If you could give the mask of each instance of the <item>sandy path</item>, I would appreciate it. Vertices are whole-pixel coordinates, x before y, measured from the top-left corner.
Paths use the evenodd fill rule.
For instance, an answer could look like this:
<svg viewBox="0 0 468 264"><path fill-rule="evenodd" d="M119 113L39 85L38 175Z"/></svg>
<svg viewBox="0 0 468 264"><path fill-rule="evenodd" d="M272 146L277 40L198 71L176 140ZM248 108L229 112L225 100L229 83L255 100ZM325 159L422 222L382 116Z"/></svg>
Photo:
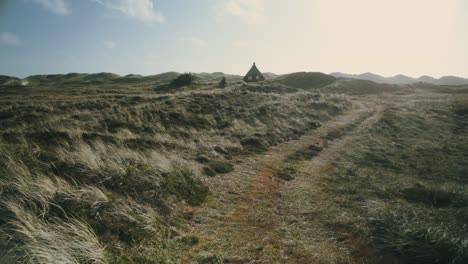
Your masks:
<svg viewBox="0 0 468 264"><path fill-rule="evenodd" d="M383 108L368 102L354 101L352 109L341 115L337 116L299 139L290 141L271 148L268 152L251 157L236 166L233 173L215 178L210 187L212 195L207 203L196 212L192 233L200 238L200 243L184 254L182 263L194 263L201 256L216 256L220 259L219 263L304 263L312 257L300 250L291 250L296 247L297 242L288 238L292 234L285 223L283 214L295 208L285 208L283 196L291 196L290 192L295 193L293 188L305 178L316 177L313 172L322 174L329 167L331 162L339 156L339 152L349 140L350 136L346 135L329 143L324 138L329 132L350 126L354 126L353 131L361 129L378 120ZM311 144L324 147L323 151L311 161L300 162L300 172L302 176L295 180L286 183L280 180L276 176L278 169L289 164L288 157L299 150L308 148Z"/></svg>

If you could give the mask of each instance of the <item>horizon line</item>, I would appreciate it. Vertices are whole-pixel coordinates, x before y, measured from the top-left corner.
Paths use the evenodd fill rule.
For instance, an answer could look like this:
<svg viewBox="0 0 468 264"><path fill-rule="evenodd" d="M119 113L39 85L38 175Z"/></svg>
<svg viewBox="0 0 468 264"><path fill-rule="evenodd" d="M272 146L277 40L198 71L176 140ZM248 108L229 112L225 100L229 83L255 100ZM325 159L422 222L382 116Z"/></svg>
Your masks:
<svg viewBox="0 0 468 264"><path fill-rule="evenodd" d="M75 71L64 73L38 73L26 75L23 77L14 75L0 74L0 76L5 76L17 78L21 79L25 79L32 76L46 75L56 75L79 74L96 74L105 73L114 74L123 77L130 75L152 76L161 74L174 72L175 73L188 73L201 74L205 73L209 74L220 73L230 75L244 76L247 72L247 70L245 74L232 73L228 73L221 71L215 71L211 72L207 71L198 72L192 71L167 71L151 74L131 73L121 74L113 72L107 71L95 72L79 72ZM418 79L422 77L430 77L436 79L440 79L446 77L455 77L464 79L468 79L468 77L456 75L437 75L441 77L435 77L431 75L425 74L421 75L417 77L400 73L392 76L384 75L368 71L360 73L350 73L339 71L328 72L318 71L297 71L286 73L277 73L270 71L260 71L263 73L269 73L274 74L279 76L302 72L311 72L321 73L329 75L336 74L341 74L352 75L357 76L367 74L372 74L384 78L393 78L399 76L403 76L408 77L414 79Z"/></svg>

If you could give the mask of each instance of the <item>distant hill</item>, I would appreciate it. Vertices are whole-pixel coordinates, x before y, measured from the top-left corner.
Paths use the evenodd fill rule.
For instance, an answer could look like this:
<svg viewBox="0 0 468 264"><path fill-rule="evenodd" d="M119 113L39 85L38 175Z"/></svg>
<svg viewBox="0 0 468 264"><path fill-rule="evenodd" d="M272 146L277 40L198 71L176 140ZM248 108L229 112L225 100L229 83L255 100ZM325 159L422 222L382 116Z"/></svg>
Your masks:
<svg viewBox="0 0 468 264"><path fill-rule="evenodd" d="M396 84L400 85L418 83L427 83L437 85L464 85L468 84L468 79L454 76L447 76L437 79L426 75L418 78L414 78L403 75L397 75L393 77L385 77L371 73L358 74L358 75L335 72L329 75L316 72L300 72L282 75L268 72L263 73L268 82L273 82L295 88L307 89L308 88L319 88L330 84L336 81L336 78L354 79L371 81L376 83L389 84ZM0 86L21 86L30 85L34 86L38 85L43 86L68 85L88 85L111 84L164 83L176 78L181 73L175 72L169 72L153 75L146 76L135 74L130 74L123 76L111 73L101 72L103 73L76 73L60 74L38 75L32 75L22 79L15 77L0 75ZM227 74L220 72L212 73L194 73L202 82L219 82L224 76L230 82L238 82L242 81L242 76Z"/></svg>
<svg viewBox="0 0 468 264"><path fill-rule="evenodd" d="M411 77L403 75L400 74L393 77L387 78L390 80L389 83L394 84L410 84L416 82L420 82L420 80L415 79Z"/></svg>
<svg viewBox="0 0 468 264"><path fill-rule="evenodd" d="M321 73L315 72L299 72L280 76L272 80L266 82L266 83L279 84L289 87L315 91L319 92L356 95L389 93L399 91L403 88L398 85L385 83L381 83L374 81L349 78L339 78ZM366 76L375 80L379 80L379 76L367 72ZM399 77L403 79L405 77Z"/></svg>
<svg viewBox="0 0 468 264"><path fill-rule="evenodd" d="M177 77L180 73L174 72L167 72L165 73L161 73L161 74L145 76L134 74L129 74L123 77L118 78L113 80L114 83L135 83L156 82L166 82L171 80Z"/></svg>
<svg viewBox="0 0 468 264"><path fill-rule="evenodd" d="M168 72L155 75L144 76L137 74L130 74L123 76L111 73L102 72L90 74L86 73L53 74L45 75L32 75L23 79L7 76L0 76L0 85L6 85L22 82L34 86L49 86L72 85L126 84L139 84L158 83L162 84L167 83L181 74L177 72ZM330 84L336 81L335 77L321 73L311 72L300 72L283 75L279 75L268 72L263 74L268 82L272 82L294 88L308 89L309 88L320 88ZM244 76L227 74L222 72L204 73L194 73L199 81L209 83L217 83L224 77L227 79L228 83L241 82Z"/></svg>
<svg viewBox="0 0 468 264"><path fill-rule="evenodd" d="M418 79L422 82L427 83L433 83L437 82L437 79L434 78L430 76L425 75L423 76L422 76Z"/></svg>
<svg viewBox="0 0 468 264"><path fill-rule="evenodd" d="M468 84L468 79L463 78L454 76L444 76L438 80L436 84L447 85L461 85Z"/></svg>
<svg viewBox="0 0 468 264"><path fill-rule="evenodd" d="M179 75L179 73L173 72L169 72L156 75L145 76L134 74L130 74L125 76L121 76L116 74L102 72L104 73L96 73L92 74L82 73L57 74L49 75L34 75L24 78L32 85L77 85L100 84L125 83L142 83L146 82L167 81L173 79Z"/></svg>
<svg viewBox="0 0 468 264"><path fill-rule="evenodd" d="M367 80L379 83L396 84L410 84L422 82L439 85L459 85L468 84L468 79L463 78L454 76L446 76L439 79L424 75L418 78L413 78L408 76L402 75L397 75L393 77L385 77L378 75L370 73L358 74L359 75L342 73L338 72L330 73L330 75L340 78Z"/></svg>
<svg viewBox="0 0 468 264"><path fill-rule="evenodd" d="M324 92L341 94L341 93L353 95L378 94L385 93L389 93L401 91L402 87L398 85L393 84L381 83L377 83L372 81L366 80L347 78L341 78L331 85L325 87L321 90Z"/></svg>
<svg viewBox="0 0 468 264"><path fill-rule="evenodd" d="M24 79L27 80L29 84L34 85L53 85L76 84L97 84L102 83L109 82L114 79L120 78L120 76L116 74L110 73L97 73L93 74L79 73L71 73L67 74L62 74L40 75L32 75Z"/></svg>
<svg viewBox="0 0 468 264"><path fill-rule="evenodd" d="M237 75L226 74L222 72L216 72L212 73L196 73L195 75L199 78L204 81L211 82L218 82L224 77L226 77L227 81L230 82L242 81L243 76Z"/></svg>
<svg viewBox="0 0 468 264"><path fill-rule="evenodd" d="M270 81L276 83L295 88L305 89L314 88L320 88L331 84L336 81L336 77L316 72L296 72L298 73L285 74Z"/></svg>
<svg viewBox="0 0 468 264"><path fill-rule="evenodd" d="M92 74L84 73L55 74L45 75L32 75L22 80L27 82L28 84L33 85L78 85L101 84L122 84L129 83L127 84L158 82L167 82L177 77L181 73L175 72L168 72L155 75L150 75L146 76L135 74L130 74L123 76L115 74L102 72L104 73L96 73ZM227 77L228 82L241 81L243 76L235 75L231 75L220 72L216 72L214 73L202 73L194 74L203 81L210 82L216 82L220 81L222 77ZM7 76L0 76L0 85L4 85L15 81L22 81L19 78Z"/></svg>
<svg viewBox="0 0 468 264"><path fill-rule="evenodd" d="M264 73L262 73L266 80L269 80L274 79L280 76L280 75L274 73L268 72Z"/></svg>
<svg viewBox="0 0 468 264"><path fill-rule="evenodd" d="M0 76L0 85L9 85L18 83L21 80L18 78L9 76L1 75Z"/></svg>

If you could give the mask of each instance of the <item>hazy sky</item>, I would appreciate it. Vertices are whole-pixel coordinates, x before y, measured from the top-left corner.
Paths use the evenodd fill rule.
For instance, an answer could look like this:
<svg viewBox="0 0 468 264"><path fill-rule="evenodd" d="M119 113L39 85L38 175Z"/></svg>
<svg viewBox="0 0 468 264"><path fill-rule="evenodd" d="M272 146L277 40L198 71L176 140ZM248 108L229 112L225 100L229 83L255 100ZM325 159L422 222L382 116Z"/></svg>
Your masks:
<svg viewBox="0 0 468 264"><path fill-rule="evenodd" d="M416 77L425 74L437 77L444 75L456 75L468 77L468 0L6 0L0 0L0 74L24 77L32 74L82 72L112 72L120 74L137 73L146 75L169 71L218 72L244 74L255 60L260 70L278 73L309 71L358 73L371 72L388 76L402 73Z"/></svg>

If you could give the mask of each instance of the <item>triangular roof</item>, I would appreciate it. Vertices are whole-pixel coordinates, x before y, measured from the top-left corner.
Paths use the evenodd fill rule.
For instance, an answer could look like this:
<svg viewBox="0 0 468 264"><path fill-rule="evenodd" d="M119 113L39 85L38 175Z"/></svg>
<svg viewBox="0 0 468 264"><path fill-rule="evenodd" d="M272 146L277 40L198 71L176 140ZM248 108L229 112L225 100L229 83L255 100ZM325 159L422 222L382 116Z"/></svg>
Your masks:
<svg viewBox="0 0 468 264"><path fill-rule="evenodd" d="M265 79L263 75L256 66L255 62L254 62L252 67L251 68L245 76L243 80L246 82L253 82L260 81L264 81Z"/></svg>

